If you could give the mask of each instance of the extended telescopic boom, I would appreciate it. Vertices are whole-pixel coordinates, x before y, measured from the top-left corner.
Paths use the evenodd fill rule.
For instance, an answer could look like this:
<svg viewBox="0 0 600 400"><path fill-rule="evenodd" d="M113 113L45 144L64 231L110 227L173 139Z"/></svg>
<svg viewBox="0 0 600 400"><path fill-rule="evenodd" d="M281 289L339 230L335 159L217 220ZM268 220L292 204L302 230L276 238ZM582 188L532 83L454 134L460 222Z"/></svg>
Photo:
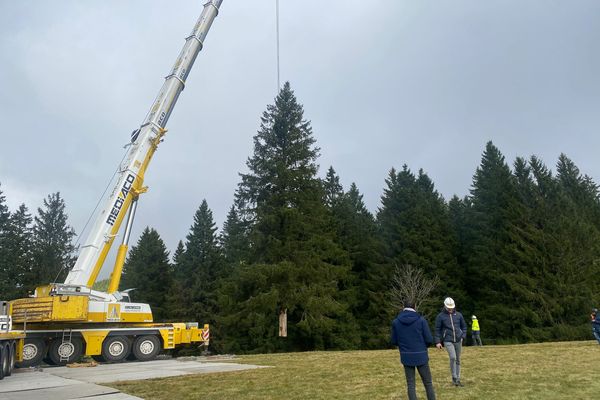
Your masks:
<svg viewBox="0 0 600 400"><path fill-rule="evenodd" d="M66 277L65 284L91 287L95 282L125 216L129 210L126 227L111 277L108 293L117 291L139 194L147 191L143 185L144 175L151 159L166 131L165 127L195 60L202 47L208 32L221 6L222 0L210 0L206 4L191 34L186 38L186 42L171 71L167 77L155 101L140 128L133 132L128 153L119 168L117 182L104 204L82 248L75 265Z"/></svg>

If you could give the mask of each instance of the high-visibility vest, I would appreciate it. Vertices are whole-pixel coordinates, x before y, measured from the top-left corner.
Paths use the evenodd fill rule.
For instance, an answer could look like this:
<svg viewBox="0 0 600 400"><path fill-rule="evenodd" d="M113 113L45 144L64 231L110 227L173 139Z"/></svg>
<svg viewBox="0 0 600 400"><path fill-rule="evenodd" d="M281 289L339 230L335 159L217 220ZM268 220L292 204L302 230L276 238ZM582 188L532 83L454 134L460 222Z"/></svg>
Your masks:
<svg viewBox="0 0 600 400"><path fill-rule="evenodd" d="M472 331L478 331L480 330L479 323L477 319L473 319L472 322Z"/></svg>

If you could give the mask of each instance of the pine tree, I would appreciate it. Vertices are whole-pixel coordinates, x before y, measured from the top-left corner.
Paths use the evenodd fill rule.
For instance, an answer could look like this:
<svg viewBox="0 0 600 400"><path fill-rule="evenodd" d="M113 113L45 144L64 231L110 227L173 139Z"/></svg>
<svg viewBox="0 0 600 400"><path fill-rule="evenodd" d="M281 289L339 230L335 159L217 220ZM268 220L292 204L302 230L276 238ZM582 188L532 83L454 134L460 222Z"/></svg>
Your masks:
<svg viewBox="0 0 600 400"><path fill-rule="evenodd" d="M421 169L416 177L405 164L399 173L393 167L386 180L387 186L381 199L381 206L377 215L377 220L383 244L383 255L388 266L386 276L389 282L393 268L411 265L424 271L427 276L438 276L441 282L440 286L433 296L441 297L451 295L459 299L464 299L463 288L464 273L458 264L456 250L457 243L455 233L452 229L449 211L444 199L435 189L432 181ZM423 312L431 314L438 309L438 303L434 305L425 303Z"/></svg>
<svg viewBox="0 0 600 400"><path fill-rule="evenodd" d="M269 105L263 115L258 133L254 138L254 154L247 161L249 173L241 175L242 180L238 189L238 203L244 219L251 222L249 264L235 270L233 276L222 288L220 298L226 315L221 321L230 336L229 343L233 349L269 351L288 349L298 350L348 347L356 342L355 327L348 309L344 286L349 277L348 258L334 241L334 234L324 202L325 195L322 183L316 176L318 168L316 161L319 155L309 122L304 119L302 106L298 102L287 82L276 98L274 105ZM282 309L287 309L288 321L288 339L278 340L278 314Z"/></svg>
<svg viewBox="0 0 600 400"><path fill-rule="evenodd" d="M6 250L6 255L2 264L2 270L0 273L0 298L5 299L13 299L25 297L29 294L25 282L31 281L31 269L33 264L32 255L32 228L31 226L32 218L24 204L21 204L17 210L10 217L4 238L2 242L3 250Z"/></svg>
<svg viewBox="0 0 600 400"><path fill-rule="evenodd" d="M188 309L188 317L200 322L214 324L217 312L215 289L217 282L224 272L224 264L216 233L217 229L213 220L212 212L209 208L207 203L204 199L194 216L194 222L186 239L185 250L180 256L176 266L177 283L189 296L187 302L193 303Z"/></svg>
<svg viewBox="0 0 600 400"><path fill-rule="evenodd" d="M6 199L1 190L0 191L0 299L10 299L11 282L6 278L13 273L13 268L10 262L10 252L7 235L8 236L10 213L7 205L6 204Z"/></svg>
<svg viewBox="0 0 600 400"><path fill-rule="evenodd" d="M362 195L354 182L345 194L340 184L339 189L342 193L332 197L331 206L337 239L343 249L349 256L351 263L351 270L353 279L351 283L352 296L351 309L361 329L361 346L365 348L377 348L386 347L389 339L389 319L391 315L387 306L387 299L385 295L388 282L384 279L386 266L380 256L380 243L377 233L377 227L373 215L367 210ZM335 177L332 181L339 183L339 178ZM332 176L335 172L331 168Z"/></svg>
<svg viewBox="0 0 600 400"><path fill-rule="evenodd" d="M598 198L598 187L589 177L581 174L579 168L566 155L561 154L557 166L556 184L557 188L554 210L559 210L553 219L554 241L552 248L552 260L555 267L558 280L555 289L557 295L562 299L557 320L561 325L574 326L580 321L577 317L578 310L586 309L593 305L592 298L598 302L600 286L595 279L589 279L600 272L600 229L599 219L600 202Z"/></svg>
<svg viewBox="0 0 600 400"><path fill-rule="evenodd" d="M132 297L135 302L147 303L151 305L154 321L162 321L168 318L167 312L168 298L168 289L171 285L172 279L171 267L169 263L169 254L163 241L156 230L146 227L135 246L132 246L123 269L123 275L120 284L121 290L135 288L136 290L132 292Z"/></svg>
<svg viewBox="0 0 600 400"><path fill-rule="evenodd" d="M328 208L333 209L344 195L343 188L340 182L339 176L336 173L332 166L329 167L326 177L323 182L323 186L325 190L325 203Z"/></svg>
<svg viewBox="0 0 600 400"><path fill-rule="evenodd" d="M219 240L225 261L228 266L235 266L247 262L247 259L249 251L249 242L247 229L247 225L241 218L235 205L231 207L223 226L223 230Z"/></svg>
<svg viewBox="0 0 600 400"><path fill-rule="evenodd" d="M183 259L185 251L185 247L182 241L180 240L174 253L173 258L173 262L175 266L180 266Z"/></svg>
<svg viewBox="0 0 600 400"><path fill-rule="evenodd" d="M0 191L0 231L2 231L7 228L5 227L7 226L10 215L10 213L8 207L6 203L6 198L3 193L1 189Z"/></svg>
<svg viewBox="0 0 600 400"><path fill-rule="evenodd" d="M30 280L24 284L28 289L32 289L36 286L54 282L61 282L74 261L73 254L75 249L72 241L75 235L73 228L68 225L68 217L65 211L65 203L58 192L48 196L43 202L43 208L38 208L38 215L34 216L33 239L33 257L34 263Z"/></svg>
<svg viewBox="0 0 600 400"><path fill-rule="evenodd" d="M527 165L521 160L516 160L516 175L513 175L502 154L492 143L488 141L481 163L474 176L470 200L472 204L469 214L469 227L472 240L468 249L469 253L467 265L467 289L472 301L472 309L479 316L488 320L491 327L489 334L505 340L528 340L528 334L525 328L539 326L540 320L535 307L543 301L542 296L536 295L534 278L538 251L536 241L539 235L527 206L530 196L526 193L530 185Z"/></svg>
<svg viewBox="0 0 600 400"><path fill-rule="evenodd" d="M179 321L189 319L191 314L190 309L191 290L186 290L183 284L177 276L177 271L181 269L185 256L185 247L182 241L180 240L173 255L173 263L171 266L171 272L172 278L171 283L168 287L165 308L166 320Z"/></svg>

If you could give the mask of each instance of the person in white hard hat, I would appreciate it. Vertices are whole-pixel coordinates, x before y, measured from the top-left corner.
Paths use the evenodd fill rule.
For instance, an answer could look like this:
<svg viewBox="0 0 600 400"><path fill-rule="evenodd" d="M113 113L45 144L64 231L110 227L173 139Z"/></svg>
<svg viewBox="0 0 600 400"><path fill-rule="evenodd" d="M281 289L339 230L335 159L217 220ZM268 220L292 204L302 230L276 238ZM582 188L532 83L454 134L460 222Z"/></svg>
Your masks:
<svg viewBox="0 0 600 400"><path fill-rule="evenodd" d="M435 326L435 341L437 349L442 349L442 342L449 355L452 381L455 386L463 386L460 380L460 359L463 339L466 339L467 327L465 320L461 313L456 311L455 301L448 296L444 301L444 309L437 315Z"/></svg>
<svg viewBox="0 0 600 400"><path fill-rule="evenodd" d="M479 322L476 316L472 314L472 335L473 345L476 346L482 346L482 343L480 333L480 329Z"/></svg>

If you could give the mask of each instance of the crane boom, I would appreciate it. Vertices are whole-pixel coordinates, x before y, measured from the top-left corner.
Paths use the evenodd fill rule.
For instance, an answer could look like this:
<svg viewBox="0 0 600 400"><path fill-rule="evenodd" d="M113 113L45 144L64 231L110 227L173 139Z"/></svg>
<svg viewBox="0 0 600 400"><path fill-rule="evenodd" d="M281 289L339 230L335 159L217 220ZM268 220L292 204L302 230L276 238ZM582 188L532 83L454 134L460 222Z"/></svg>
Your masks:
<svg viewBox="0 0 600 400"><path fill-rule="evenodd" d="M145 171L158 145L164 136L166 124L181 92L184 88L186 80L211 26L218 13L222 0L209 0L204 4L204 8L192 32L188 37L172 69L141 126L133 132L128 152L118 170L117 181L111 193L104 203L72 269L65 280L65 284L86 286L91 288L96 280L124 218L129 209L129 218L117 259L111 280L112 291L117 290L123 261L125 256L132 221L138 196L146 190L143 185Z"/></svg>

